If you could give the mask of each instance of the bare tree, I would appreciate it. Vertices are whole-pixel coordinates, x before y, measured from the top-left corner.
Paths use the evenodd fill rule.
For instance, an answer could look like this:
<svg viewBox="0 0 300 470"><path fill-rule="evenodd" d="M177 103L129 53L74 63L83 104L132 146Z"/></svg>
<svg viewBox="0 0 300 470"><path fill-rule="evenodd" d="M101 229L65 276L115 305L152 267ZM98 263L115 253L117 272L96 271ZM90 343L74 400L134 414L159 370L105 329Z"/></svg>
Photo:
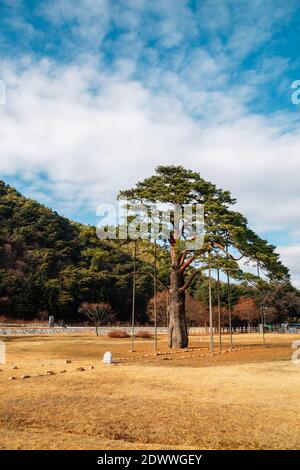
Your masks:
<svg viewBox="0 0 300 470"><path fill-rule="evenodd" d="M157 307L157 325L161 327L169 326L168 325L168 292L166 291L160 291L162 292L157 292L157 299L156 303ZM148 316L151 321L154 321L154 298L151 298L148 304Z"/></svg>
<svg viewBox="0 0 300 470"><path fill-rule="evenodd" d="M85 315L90 321L94 323L97 337L98 335L98 330L99 326L109 323L115 320L116 316L111 307L108 303L91 303L85 302L80 305L78 311L79 313Z"/></svg>
<svg viewBox="0 0 300 470"><path fill-rule="evenodd" d="M201 302L200 300L196 299L193 297L188 293L186 295L186 312L187 322L190 327L193 326L199 326L205 324L206 321L208 321L209 312L208 311L208 307Z"/></svg>
<svg viewBox="0 0 300 470"><path fill-rule="evenodd" d="M193 298L188 292L186 298L186 310L187 322L188 326L197 326L205 323L208 317L208 309L203 303L198 300ZM157 326L168 326L168 297L169 293L167 291L157 292ZM148 316L151 321L155 320L154 319L154 300L155 299L151 298L148 304Z"/></svg>
<svg viewBox="0 0 300 470"><path fill-rule="evenodd" d="M248 325L248 331L251 331L251 325L254 323L259 323L261 315L261 311L252 298L248 298L243 296L239 300L235 306L234 305L233 314L241 321L246 321Z"/></svg>

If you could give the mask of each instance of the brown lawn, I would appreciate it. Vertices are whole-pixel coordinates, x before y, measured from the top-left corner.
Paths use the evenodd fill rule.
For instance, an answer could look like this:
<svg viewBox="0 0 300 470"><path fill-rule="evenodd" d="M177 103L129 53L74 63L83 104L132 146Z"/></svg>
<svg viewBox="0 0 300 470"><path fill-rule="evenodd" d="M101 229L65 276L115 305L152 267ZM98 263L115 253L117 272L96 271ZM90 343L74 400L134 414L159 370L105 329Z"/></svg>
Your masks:
<svg viewBox="0 0 300 470"><path fill-rule="evenodd" d="M208 337L192 336L189 350L169 353L164 336L159 339L159 354L155 355L152 339L136 339L136 352L130 353L131 339L110 339L106 337L82 336L28 337L5 338L7 346L7 364L0 366L0 449L233 449L297 449L300 445L300 366L291 362L291 342L300 336L267 334L267 348L262 347L259 335L234 335L235 349L228 352L228 338L221 355L216 345L216 354L212 359L208 353ZM117 365L106 366L101 363L102 353L110 349L116 359ZM25 374L31 378L22 379ZM67 365L66 359L73 361ZM46 372L53 371L53 376Z"/></svg>

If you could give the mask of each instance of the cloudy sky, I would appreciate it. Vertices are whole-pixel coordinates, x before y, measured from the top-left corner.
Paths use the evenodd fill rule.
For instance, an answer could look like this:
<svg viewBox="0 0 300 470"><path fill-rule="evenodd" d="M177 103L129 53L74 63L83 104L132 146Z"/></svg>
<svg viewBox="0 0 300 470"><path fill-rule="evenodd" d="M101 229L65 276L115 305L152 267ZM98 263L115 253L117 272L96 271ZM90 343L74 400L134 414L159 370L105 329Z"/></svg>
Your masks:
<svg viewBox="0 0 300 470"><path fill-rule="evenodd" d="M76 220L95 224L97 204L113 201L119 189L131 187L136 181L152 174L157 164L179 164L200 172L203 177L230 191L238 200L237 208L247 216L251 226L278 247L284 262L290 267L294 281L300 288L300 228L299 217L300 195L300 106L292 103L292 83L300 78L300 5L298 0L13 0L0 0L0 94L6 87L6 104L0 104L0 178L16 187L25 194Z"/></svg>

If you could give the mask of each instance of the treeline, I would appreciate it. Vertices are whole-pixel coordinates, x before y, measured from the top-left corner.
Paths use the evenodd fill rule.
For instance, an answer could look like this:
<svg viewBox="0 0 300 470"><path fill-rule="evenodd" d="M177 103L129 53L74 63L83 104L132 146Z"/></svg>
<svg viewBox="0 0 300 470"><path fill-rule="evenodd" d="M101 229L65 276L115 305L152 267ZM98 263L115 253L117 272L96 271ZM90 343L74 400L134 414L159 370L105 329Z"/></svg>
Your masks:
<svg viewBox="0 0 300 470"><path fill-rule="evenodd" d="M230 307L233 326L248 325L256 325L261 322L262 308L267 323L281 323L287 321L297 321L300 317L300 292L288 282L284 283L268 282L261 280L255 285L244 282L238 284L232 283L228 286L227 281L221 281L218 289L218 283L214 278L212 281L212 303L215 322L216 322L218 311L218 291L220 299L221 325L228 326L228 310ZM208 290L208 279L205 277L197 280L191 288L193 297L199 301L202 307L203 317L202 323L208 320L208 307L209 303Z"/></svg>
<svg viewBox="0 0 300 470"><path fill-rule="evenodd" d="M238 327L243 326L248 327L257 326L262 320L262 308L264 313L266 323L282 323L286 321L299 321L300 317L300 292L290 284L264 283L263 281L260 286L251 286L243 282L239 284L231 283L228 285L226 281L220 281L219 288L216 279L212 279L212 299L213 321L214 326L218 326L219 303L218 296L220 300L220 322L223 327L229 327L229 310L230 308L232 327ZM206 276L202 275L192 285L186 298L186 313L187 321L189 326L203 326L209 324L209 309L208 280ZM166 291L162 289L157 296L157 320L159 326L166 326L168 322L168 316L167 312L168 302L168 295ZM148 316L153 322L154 316L154 299L152 298L148 305Z"/></svg>

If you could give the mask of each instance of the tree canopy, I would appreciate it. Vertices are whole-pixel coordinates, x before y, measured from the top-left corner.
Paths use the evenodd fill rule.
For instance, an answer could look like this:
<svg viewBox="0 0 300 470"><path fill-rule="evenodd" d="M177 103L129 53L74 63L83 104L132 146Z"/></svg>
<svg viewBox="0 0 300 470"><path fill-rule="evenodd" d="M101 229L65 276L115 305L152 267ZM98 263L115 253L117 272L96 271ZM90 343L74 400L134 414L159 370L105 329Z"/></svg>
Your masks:
<svg viewBox="0 0 300 470"><path fill-rule="evenodd" d="M212 183L205 180L196 172L186 169L181 166L169 166L157 166L156 174L137 183L133 189L120 191L120 195L143 202L159 202L181 205L196 203L204 205L205 215L205 245L198 253L187 254L183 262L189 265L206 252L212 250L219 255L217 260L211 260L215 264L225 268L238 278L241 274L240 267L235 262L243 258L257 261L269 279L284 282L289 281L289 271L280 260L279 254L275 252L275 247L262 238L249 228L247 220L242 214L232 209L236 201L227 190L222 190ZM220 255L225 255L226 261L222 263ZM228 258L226 254L227 248L229 252Z"/></svg>

